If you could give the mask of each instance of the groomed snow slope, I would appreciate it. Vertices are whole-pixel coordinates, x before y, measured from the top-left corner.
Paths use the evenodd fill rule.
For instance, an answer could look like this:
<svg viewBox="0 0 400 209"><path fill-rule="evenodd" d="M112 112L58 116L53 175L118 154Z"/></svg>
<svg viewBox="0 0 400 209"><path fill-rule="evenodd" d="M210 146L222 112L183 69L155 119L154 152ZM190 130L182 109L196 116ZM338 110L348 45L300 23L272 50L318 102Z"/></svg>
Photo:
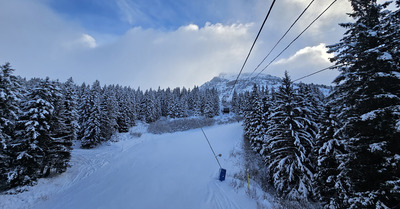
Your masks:
<svg viewBox="0 0 400 209"><path fill-rule="evenodd" d="M249 198L244 189L234 189L231 184L234 173L241 169L239 159L230 154L241 147L242 139L242 128L240 123L210 127L204 129L216 153L223 156L219 158L223 167L227 169L227 179L223 182L218 181L219 167L200 129L169 134L157 135L144 133L140 138L136 138L128 133L118 135L120 142L104 145L93 150L74 149L71 160L72 166L65 174L49 179L42 179L35 187L29 187L29 191L15 195L0 195L0 208L71 209L85 209L138 208L154 209L205 208L258 208L255 200ZM263 206L268 206L269 202L264 202Z"/></svg>

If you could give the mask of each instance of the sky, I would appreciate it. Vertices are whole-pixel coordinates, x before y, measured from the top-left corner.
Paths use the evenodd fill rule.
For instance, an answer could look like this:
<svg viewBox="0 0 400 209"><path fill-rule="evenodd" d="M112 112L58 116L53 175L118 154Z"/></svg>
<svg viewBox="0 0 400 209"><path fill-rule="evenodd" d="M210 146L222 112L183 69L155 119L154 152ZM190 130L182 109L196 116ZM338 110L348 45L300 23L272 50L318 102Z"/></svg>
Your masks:
<svg viewBox="0 0 400 209"><path fill-rule="evenodd" d="M222 73L238 74L269 8L273 0L82 0L0 0L0 65L10 61L16 75L28 78L35 77L57 79L64 82L71 76L78 85L83 82L90 84L97 80L104 84L118 84L135 88L149 89L199 86ZM338 42L345 31L338 23L353 21L345 14L352 11L348 0L339 0L262 73L283 77L285 69L295 79L332 65L328 59L333 55L327 53L327 46ZM251 73L308 4L311 0L277 0L243 71L245 73ZM333 1L319 0L312 3L310 8L255 73L259 72L277 55L315 18ZM328 70L303 80L304 82L330 85L339 72Z"/></svg>

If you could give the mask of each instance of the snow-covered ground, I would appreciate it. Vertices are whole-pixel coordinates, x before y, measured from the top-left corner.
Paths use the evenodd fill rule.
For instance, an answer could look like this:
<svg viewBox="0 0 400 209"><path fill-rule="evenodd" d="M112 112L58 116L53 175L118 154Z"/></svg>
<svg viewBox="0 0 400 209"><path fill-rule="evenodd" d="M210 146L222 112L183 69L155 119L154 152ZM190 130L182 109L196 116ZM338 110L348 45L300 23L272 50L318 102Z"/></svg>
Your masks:
<svg viewBox="0 0 400 209"><path fill-rule="evenodd" d="M76 147L72 152L71 167L64 174L48 179L40 179L37 185L32 187L25 187L29 190L22 193L0 195L0 208L9 209L31 208L40 209L78 209L139 208L153 209L164 208L178 209L183 208L273 208L272 199L264 194L262 199L250 194L246 186L242 187L233 186L233 182L238 182L234 177L243 169L240 152L242 145L242 128L240 123L234 123L209 127L204 129L216 153L221 155L219 159L223 167L227 169L226 181L222 182L218 181L219 167L200 129L160 135L148 134L143 124L133 128L129 133L119 134L114 137L119 142L103 145L93 150L86 150ZM257 185L252 185L254 191L261 191ZM137 133L143 133L139 138Z"/></svg>

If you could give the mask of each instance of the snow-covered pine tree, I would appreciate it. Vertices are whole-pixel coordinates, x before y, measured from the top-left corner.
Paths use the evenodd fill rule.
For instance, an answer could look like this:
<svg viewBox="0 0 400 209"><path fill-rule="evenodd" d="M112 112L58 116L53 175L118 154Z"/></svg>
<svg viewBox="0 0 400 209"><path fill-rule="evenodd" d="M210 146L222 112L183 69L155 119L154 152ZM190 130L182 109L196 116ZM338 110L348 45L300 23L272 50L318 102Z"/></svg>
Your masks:
<svg viewBox="0 0 400 209"><path fill-rule="evenodd" d="M268 90L268 86L266 86L262 94L261 103L261 118L262 118L260 127L258 130L258 136L260 136L259 140L261 140L261 150L259 150L259 152L262 156L266 156L268 151L268 146L267 148L266 140L267 136L266 133L268 129L268 119L271 112L272 105L273 103L271 95L270 95Z"/></svg>
<svg viewBox="0 0 400 209"><path fill-rule="evenodd" d="M137 105L135 95L135 91L129 87L125 87L126 97L127 115L128 119L128 123L129 127L136 125L137 113ZM157 99L156 104L156 116L158 119L161 115L161 109L159 101Z"/></svg>
<svg viewBox="0 0 400 209"><path fill-rule="evenodd" d="M202 112L205 117L210 118L214 117L215 116L215 112L214 99L212 92L210 89L206 89L203 93L202 100Z"/></svg>
<svg viewBox="0 0 400 209"><path fill-rule="evenodd" d="M161 118L162 116L162 112L161 108L162 109L161 105L162 95L160 90L160 86L159 89L157 91L153 91L153 92L155 99L155 115L157 119L157 120Z"/></svg>
<svg viewBox="0 0 400 209"><path fill-rule="evenodd" d="M317 163L318 163L315 175L315 185L317 197L322 203L323 207L327 209L343 208L347 208L348 192L350 184L347 175L349 169L345 167L347 163L347 159L346 141L341 138L338 131L342 125L338 122L337 114L333 104L327 103L324 107L324 109L321 115L320 131L316 138L316 144L315 151L317 154Z"/></svg>
<svg viewBox="0 0 400 209"><path fill-rule="evenodd" d="M142 102L142 107L144 111L144 121L147 123L155 122L158 118L157 117L156 110L155 97L153 92L150 88L150 91L146 91Z"/></svg>
<svg viewBox="0 0 400 209"><path fill-rule="evenodd" d="M240 107L238 95L236 89L233 92L231 102L231 109L232 109L231 111L236 114L239 115L240 113Z"/></svg>
<svg viewBox="0 0 400 209"><path fill-rule="evenodd" d="M323 110L323 101L324 97L321 91L317 88L309 84L300 83L298 89L297 93L298 91L299 96L303 98L301 102L301 106L308 110L305 114L304 117L313 122L311 125L307 125L306 128L307 132L312 133L313 136L316 136L319 132L319 125L321 120L321 116L320 114ZM310 155L309 157L310 161L315 162L317 161L317 155L318 155L315 149L314 150Z"/></svg>
<svg viewBox="0 0 400 209"><path fill-rule="evenodd" d="M220 113L220 103L219 94L217 89L213 88L211 91L212 95L213 108L214 116L218 116Z"/></svg>
<svg viewBox="0 0 400 209"><path fill-rule="evenodd" d="M251 109L247 110L245 114L245 120L243 126L244 126L245 134L246 138L248 139L253 150L257 152L259 152L262 148L263 141L265 130L263 126L263 107L261 99L259 94L260 94L258 87L255 83L253 87L250 98Z"/></svg>
<svg viewBox="0 0 400 209"><path fill-rule="evenodd" d="M314 125L314 122L309 120L307 116L310 113L307 107L301 106L304 99L299 96L295 91L286 71L285 76L279 89L276 93L276 98L267 122L268 128L265 142L268 150L266 158L269 172L274 186L279 194L287 198L296 200L301 199L307 199L313 196L313 173L314 166L309 157L315 142L315 138L314 133L308 132L308 127Z"/></svg>
<svg viewBox="0 0 400 209"><path fill-rule="evenodd" d="M4 65L0 66L0 191L10 188L10 179L8 175L11 174L12 167L11 148L11 144L13 140L15 133L14 133L20 110L20 106L18 105L21 100L21 96L20 91L21 86L17 78L13 74L14 68L13 70L8 62Z"/></svg>
<svg viewBox="0 0 400 209"><path fill-rule="evenodd" d="M85 121L87 121L89 109L91 107L87 106L87 102L86 102L89 96L90 86L85 84L83 82L81 86L77 88L78 102L78 125L79 127L77 135L77 139L80 140L82 139L84 135L82 127L82 123L83 125Z"/></svg>
<svg viewBox="0 0 400 209"><path fill-rule="evenodd" d="M240 96L241 100L240 105L242 114L244 115L246 111L250 110L252 107L251 108L250 97L250 93L249 91L245 91L243 94L239 94L242 96Z"/></svg>
<svg viewBox="0 0 400 209"><path fill-rule="evenodd" d="M172 98L169 104L169 112L168 116L172 118L183 118L188 116L188 110L187 97L182 91L182 95L180 92L180 88L175 88L172 93Z"/></svg>
<svg viewBox="0 0 400 209"><path fill-rule="evenodd" d="M72 140L77 139L78 124L77 103L77 98L75 89L76 87L73 82L72 78L69 78L66 83L62 84L58 82L51 82L49 86L50 91L52 94L52 102L54 109L51 119L50 123L51 131L51 136L54 142L46 149L48 149L51 168L55 170L55 172L60 173L65 171L68 165L71 156L71 152Z"/></svg>
<svg viewBox="0 0 400 209"><path fill-rule="evenodd" d="M101 117L100 102L100 96L101 90L100 83L97 79L93 84L90 90L87 94L83 105L84 107L86 116L84 116L85 119L80 126L80 132L83 134L81 140L81 148L93 148L97 146L101 141L101 122L100 115Z"/></svg>
<svg viewBox="0 0 400 209"><path fill-rule="evenodd" d="M194 116L199 116L201 115L202 103L201 97L201 93L198 87L194 87L192 91L192 95L193 101L192 107L190 104L189 107L190 109L191 107Z"/></svg>
<svg viewBox="0 0 400 209"><path fill-rule="evenodd" d="M51 85L48 77L44 80L40 80L36 79L31 81L32 86L28 90L25 101L23 103L23 113L18 122L17 129L16 138L13 142L12 146L13 162L14 169L10 175L12 178L11 183L14 185L22 185L30 183L39 177L47 176L52 166L50 157L52 152L48 148L53 146L54 142L51 136L50 121L55 107L51 104L52 98L52 93L49 86Z"/></svg>
<svg viewBox="0 0 400 209"><path fill-rule="evenodd" d="M47 87L51 93L50 101L54 109L51 115L49 126L50 126L50 135L53 142L46 147L47 153L47 162L48 166L44 176L45 177L51 173L49 172L54 172L61 173L65 171L68 165L71 155L71 151L72 141L66 137L67 124L65 123L70 115L65 108L64 103L64 96L62 93L61 83L57 81L49 81Z"/></svg>
<svg viewBox="0 0 400 209"><path fill-rule="evenodd" d="M117 103L115 95L115 92L112 86L103 86L101 97L100 107L101 113L100 117L101 129L101 141L105 141L110 140L111 136L118 130L117 117Z"/></svg>
<svg viewBox="0 0 400 209"><path fill-rule="evenodd" d="M78 118L79 118L78 113L78 105L77 88L71 76L63 85L62 88L62 93L63 97L61 103L60 117L59 119L63 125L61 136L64 140L72 141L77 139L77 133L79 129Z"/></svg>
<svg viewBox="0 0 400 209"><path fill-rule="evenodd" d="M334 60L337 69L342 73L333 81L337 84L334 92L340 113L339 118L344 125L341 130L350 150L348 157L349 161L346 166L349 170L348 176L353 184L350 198L348 202L351 208L358 208L362 207L371 208L388 208L396 206L400 201L400 148L399 110L400 104L400 73L398 60L399 38L398 33L388 29L398 28L398 16L393 19L388 17L399 11L390 12L384 8L390 3L377 4L376 0L366 1L354 0L350 2L354 11L350 15L356 22L340 24L347 29L345 35L338 44L330 46L330 52L335 52Z"/></svg>
<svg viewBox="0 0 400 209"><path fill-rule="evenodd" d="M122 133L124 132L128 132L129 130L129 120L128 111L129 113L128 105L127 96L124 90L121 86L117 85L116 88L117 94L116 92L116 97L118 105L117 123L118 125L118 132ZM143 115L145 114L141 113L143 117ZM144 106L143 108L140 109L144 109Z"/></svg>

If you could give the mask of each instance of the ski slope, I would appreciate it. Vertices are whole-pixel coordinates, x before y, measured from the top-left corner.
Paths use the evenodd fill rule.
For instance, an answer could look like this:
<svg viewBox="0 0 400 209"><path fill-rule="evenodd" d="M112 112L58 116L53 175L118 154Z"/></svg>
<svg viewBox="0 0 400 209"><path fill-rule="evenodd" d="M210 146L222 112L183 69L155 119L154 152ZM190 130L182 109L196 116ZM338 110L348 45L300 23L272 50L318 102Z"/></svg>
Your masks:
<svg viewBox="0 0 400 209"><path fill-rule="evenodd" d="M240 124L218 125L204 129L216 153L221 155L219 159L223 167L227 169L226 181L222 182L218 181L219 167L200 129L168 134L157 135L144 133L139 139L128 133L117 135L119 142L113 143L91 150L85 150L77 148L73 150L71 162L72 166L67 172L49 179L41 179L36 186L27 188L29 191L14 195L0 195L0 208L68 209L72 208L79 209L143 208L150 209L162 208L167 209L192 208L222 208L226 209L247 208L257 208L257 202L246 194L245 189L235 189L232 185L233 174L241 169L239 159L230 153L241 148L242 138L242 128ZM264 200L263 205L268 207L273 205ZM143 127L141 132L145 132Z"/></svg>

